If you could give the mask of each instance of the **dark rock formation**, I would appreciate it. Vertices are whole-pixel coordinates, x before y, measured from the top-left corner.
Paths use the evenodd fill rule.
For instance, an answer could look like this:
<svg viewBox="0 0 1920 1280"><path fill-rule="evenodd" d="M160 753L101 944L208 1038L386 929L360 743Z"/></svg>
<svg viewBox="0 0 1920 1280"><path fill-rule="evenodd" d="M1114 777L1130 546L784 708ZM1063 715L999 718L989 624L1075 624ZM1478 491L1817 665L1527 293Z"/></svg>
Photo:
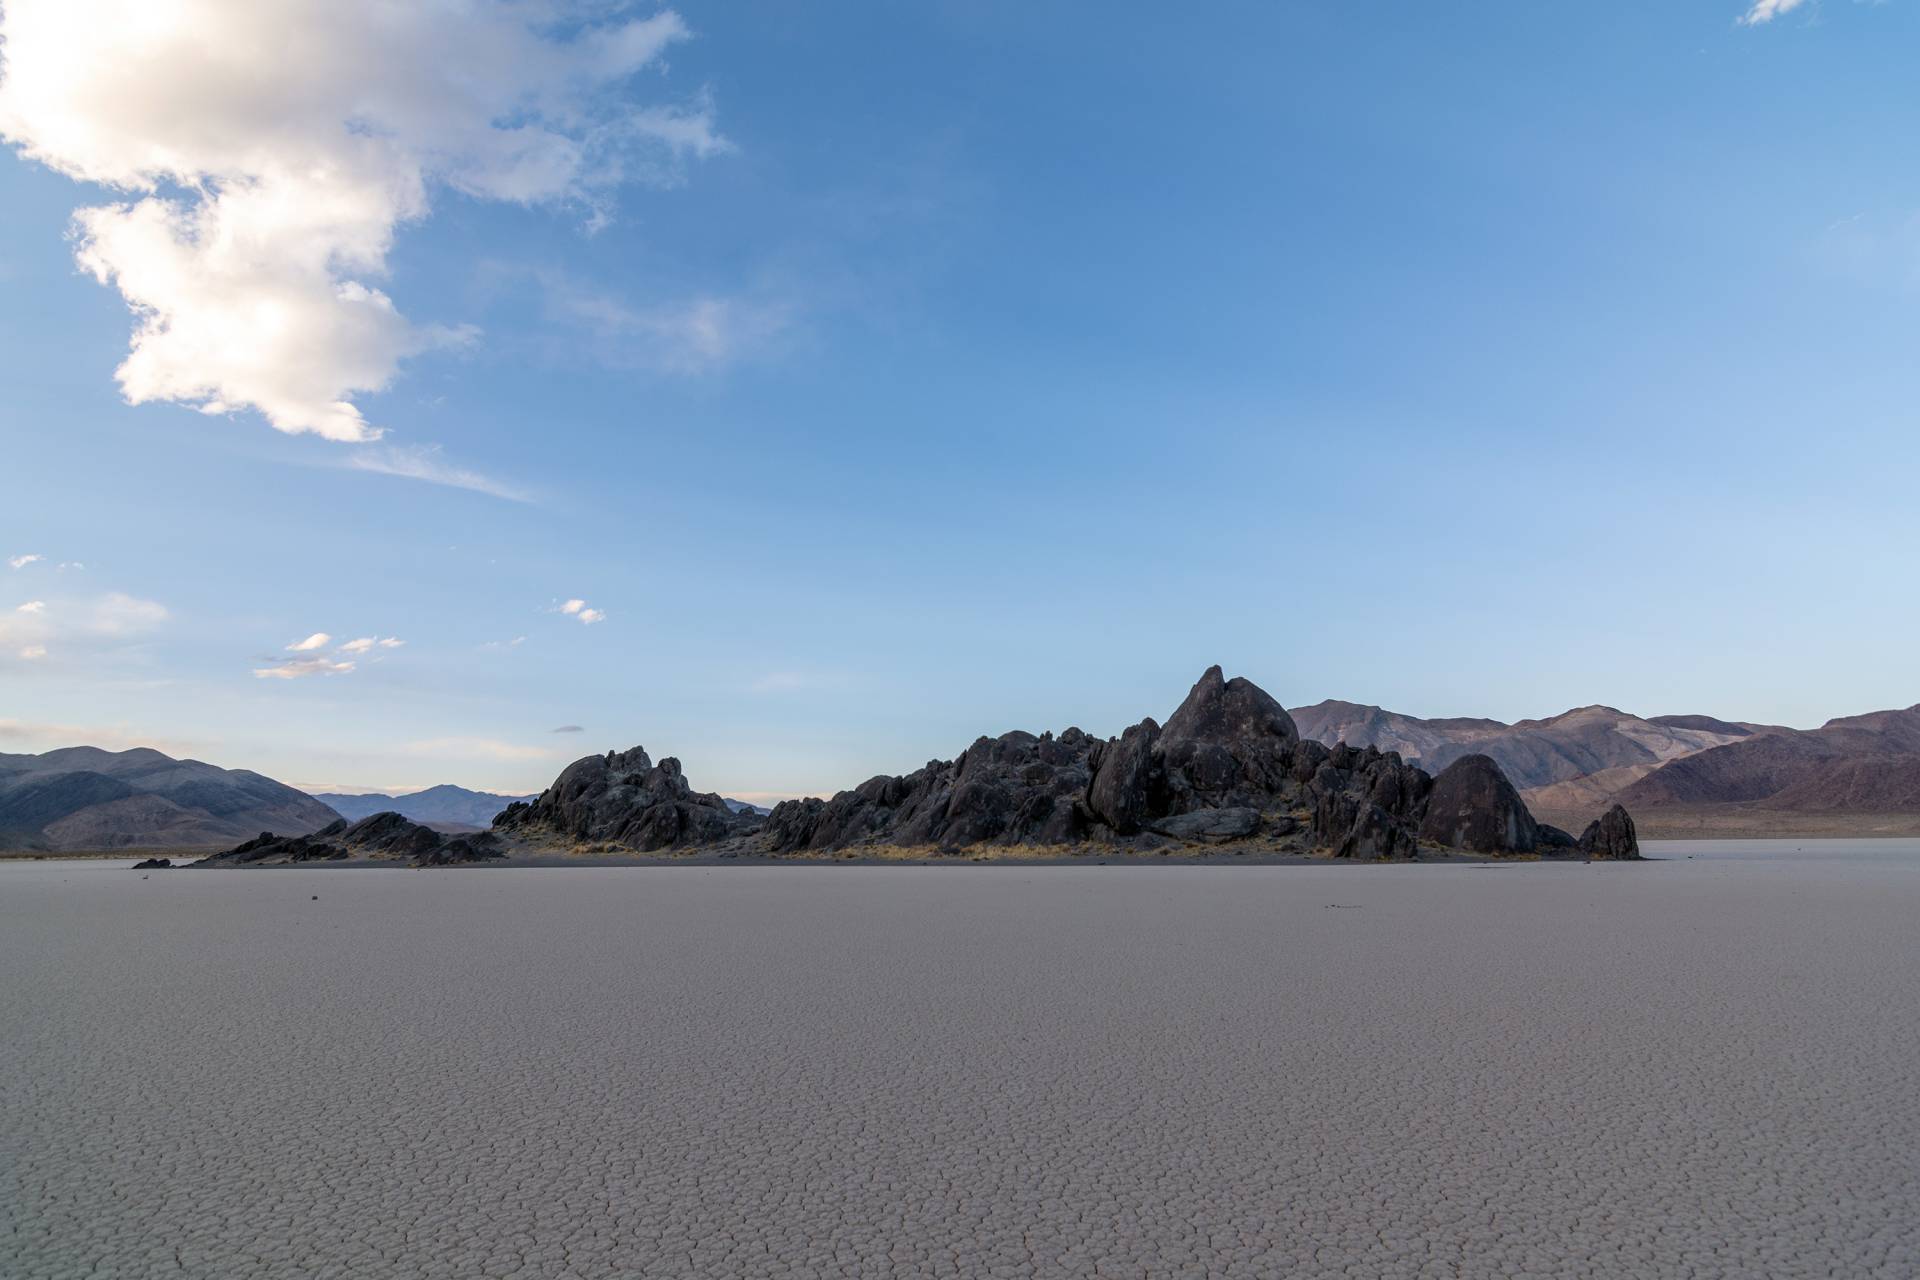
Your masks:
<svg viewBox="0 0 1920 1280"><path fill-rule="evenodd" d="M1580 853L1597 860L1639 860L1641 856L1633 820L1624 807L1616 804L1598 819L1591 823L1579 839L1577 847Z"/></svg>
<svg viewBox="0 0 1920 1280"><path fill-rule="evenodd" d="M1226 679L1216 666L1204 674L1163 728L1149 717L1104 743L1072 728L1059 736L1015 733L978 741L954 762L934 762L906 777L878 777L832 799L793 801L776 807L766 827L771 852L836 850L860 843L960 848L979 843L1058 845L1094 840L1115 843L1162 840L1218 843L1260 834L1304 848L1323 847L1351 857L1411 857L1430 780L1391 753L1301 742L1285 708L1245 678Z"/></svg>
<svg viewBox="0 0 1920 1280"><path fill-rule="evenodd" d="M1016 732L979 739L952 761L933 761L907 776L880 775L833 797L784 802L759 825L716 796L693 793L673 759L654 766L642 750L579 760L533 803L513 805L496 819L495 830L532 841L618 844L641 850L730 846L749 854L825 853L863 845L958 850L973 847L1103 845L1125 849L1164 849L1169 841L1215 844L1259 837L1275 850L1323 850L1347 858L1412 858L1422 842L1481 853L1523 853L1575 844L1565 833L1540 829L1496 762L1478 754L1460 761L1437 780L1391 751L1302 740L1286 709L1251 682L1212 668L1205 672L1163 727L1149 717L1104 742L1074 728L1057 735Z"/></svg>
<svg viewBox="0 0 1920 1280"><path fill-rule="evenodd" d="M1153 719L1147 718L1112 740L1095 744L1088 758L1092 773L1085 806L1092 817L1123 837L1136 834L1151 813L1164 808L1164 785L1156 752L1161 729Z"/></svg>
<svg viewBox="0 0 1920 1280"><path fill-rule="evenodd" d="M531 802L511 804L494 819L494 830L585 843L613 843L644 852L713 843L754 829L759 821L750 814L735 814L718 794L693 793L676 758L664 758L656 766L642 747L624 752L585 757L568 766L548 789Z"/></svg>
<svg viewBox="0 0 1920 1280"><path fill-rule="evenodd" d="M233 849L192 863L195 867L223 867L344 860L353 857L410 861L412 866L436 866L504 858L497 839L489 834L447 836L392 812L376 814L351 824L339 819L309 836L278 837L267 831Z"/></svg>
<svg viewBox="0 0 1920 1280"><path fill-rule="evenodd" d="M1486 755L1474 754L1458 759L1435 778L1419 830L1420 838L1434 844L1481 853L1522 853L1535 851L1539 844L1538 827L1522 800L1497 763Z"/></svg>
<svg viewBox="0 0 1920 1280"><path fill-rule="evenodd" d="M174 865L170 859L162 857L149 859L138 862L131 869L138 870L171 869Z"/></svg>
<svg viewBox="0 0 1920 1280"><path fill-rule="evenodd" d="M1557 827L1540 821L1537 826L1539 848L1544 852L1571 850L1577 848L1577 841L1571 834Z"/></svg>
<svg viewBox="0 0 1920 1280"><path fill-rule="evenodd" d="M766 839L772 852L839 849L860 842L957 848L979 843L1018 844L1065 844L1086 838L1089 820L1082 804L1091 776L1091 757L1099 742L1076 728L1056 736L1015 731L993 739L982 737L952 762L934 761L906 777L878 776L827 801L816 799L783 802L766 821Z"/></svg>
<svg viewBox="0 0 1920 1280"><path fill-rule="evenodd" d="M1149 829L1158 834L1182 841L1222 842L1249 836L1259 830L1261 819L1259 811L1249 806L1202 810L1161 818L1153 821Z"/></svg>

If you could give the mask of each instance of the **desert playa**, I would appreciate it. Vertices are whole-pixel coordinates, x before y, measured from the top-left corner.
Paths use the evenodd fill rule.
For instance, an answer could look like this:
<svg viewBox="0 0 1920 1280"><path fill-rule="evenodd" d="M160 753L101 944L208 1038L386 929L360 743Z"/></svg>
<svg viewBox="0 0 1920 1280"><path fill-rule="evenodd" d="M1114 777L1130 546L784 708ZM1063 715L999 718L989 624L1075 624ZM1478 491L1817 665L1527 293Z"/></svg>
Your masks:
<svg viewBox="0 0 1920 1280"><path fill-rule="evenodd" d="M111 862L0 864L0 1152L0 1275L55 1276L1911 1276L1920 1270L1920 942L1920 841L1649 844L1649 862L1233 867L804 866L500 869L478 876L386 869L138 876Z"/></svg>

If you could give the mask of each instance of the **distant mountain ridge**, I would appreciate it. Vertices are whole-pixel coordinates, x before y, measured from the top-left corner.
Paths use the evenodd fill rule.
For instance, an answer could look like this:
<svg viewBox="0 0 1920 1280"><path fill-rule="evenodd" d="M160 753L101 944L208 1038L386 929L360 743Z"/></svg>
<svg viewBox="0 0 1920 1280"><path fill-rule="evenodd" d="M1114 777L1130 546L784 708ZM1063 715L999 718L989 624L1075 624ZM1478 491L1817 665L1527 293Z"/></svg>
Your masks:
<svg viewBox="0 0 1920 1280"><path fill-rule="evenodd" d="M1425 769L1439 769L1466 754L1484 753L1498 762L1535 812L1568 826L1619 802L1651 830L1672 822L1674 832L1737 828L1758 835L1791 814L1801 835L1823 815L1840 819L1911 814L1920 825L1920 706L1838 718L1813 731L1691 714L1642 717L1601 705L1576 708L1556 716L1513 723L1474 718L1423 719L1365 704L1331 700L1291 711L1304 737L1396 751Z"/></svg>
<svg viewBox="0 0 1920 1280"><path fill-rule="evenodd" d="M37 754L0 754L0 849L49 852L220 847L267 829L306 833L336 820L335 811L301 792L249 770L229 770L195 760L177 760L149 747L116 752L80 745Z"/></svg>
<svg viewBox="0 0 1920 1280"><path fill-rule="evenodd" d="M453 784L440 784L420 791L400 794L372 792L359 794L333 793L313 793L313 798L324 803L352 823L381 812L395 812L418 824L486 829L509 804L533 802L539 793L516 795L472 790ZM732 812L746 812L765 817L769 809L729 798L724 802Z"/></svg>
<svg viewBox="0 0 1920 1280"><path fill-rule="evenodd" d="M312 798L327 805L351 823L381 812L395 812L416 823L487 828L496 815L512 803L530 801L533 795L511 795L478 791L451 784L441 784L419 791L397 795L375 792L362 794L314 793Z"/></svg>
<svg viewBox="0 0 1920 1280"><path fill-rule="evenodd" d="M1457 718L1427 720L1361 704L1332 701L1290 711L1304 734L1331 746L1338 741L1396 751L1427 769L1442 768L1466 754L1483 753L1496 760L1516 786L1525 790L1586 777L1607 769L1634 768L1646 773L1670 760L1769 731L1767 726L1737 724L1703 716L1640 717L1603 705L1582 706L1548 718L1507 723L1489 719Z"/></svg>

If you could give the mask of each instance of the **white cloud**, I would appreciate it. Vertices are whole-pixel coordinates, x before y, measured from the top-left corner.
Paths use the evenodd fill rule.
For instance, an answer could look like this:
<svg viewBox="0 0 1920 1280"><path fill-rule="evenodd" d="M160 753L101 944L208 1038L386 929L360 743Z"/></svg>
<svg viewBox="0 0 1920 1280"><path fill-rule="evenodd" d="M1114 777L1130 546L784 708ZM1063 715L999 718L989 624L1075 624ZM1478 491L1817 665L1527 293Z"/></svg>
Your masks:
<svg viewBox="0 0 1920 1280"><path fill-rule="evenodd" d="M365 654L376 648L394 649L404 645L404 641L394 637L362 637L340 645L337 652L352 654Z"/></svg>
<svg viewBox="0 0 1920 1280"><path fill-rule="evenodd" d="M498 651L508 649L517 648L525 644L527 637L522 635L507 641L492 640L484 643L479 647L484 651Z"/></svg>
<svg viewBox="0 0 1920 1280"><path fill-rule="evenodd" d="M517 502L532 501L527 494L475 471L443 461L439 445L406 446L377 445L356 450L347 455L346 465L352 469L413 479L481 493Z"/></svg>
<svg viewBox="0 0 1920 1280"><path fill-rule="evenodd" d="M19 657L24 660L37 660L45 657L47 653L46 647L42 645L26 645L19 650Z"/></svg>
<svg viewBox="0 0 1920 1280"><path fill-rule="evenodd" d="M32 600L17 606L16 611L22 613L37 614L45 612L46 606L44 601Z"/></svg>
<svg viewBox="0 0 1920 1280"><path fill-rule="evenodd" d="M522 746L495 739L476 737L449 736L407 743L399 749L408 754L462 759L525 760L549 758L552 753L544 748Z"/></svg>
<svg viewBox="0 0 1920 1280"><path fill-rule="evenodd" d="M398 226L426 217L436 187L483 199L576 205L604 224L611 190L625 180L670 178L676 162L725 150L704 98L684 107L634 106L624 83L689 33L673 11L630 20L618 0L579 3L467 0L396 4L382 0L9 0L0 12L0 135L27 156L80 181L102 184L130 197L75 214L76 254L83 269L120 290L137 319L130 352L116 375L129 402L175 401L215 414L255 408L278 430L353 442L379 437L352 399L390 384L404 358L472 340L471 330L411 323L379 287Z"/></svg>
<svg viewBox="0 0 1920 1280"><path fill-rule="evenodd" d="M1743 25L1756 25L1768 22L1777 17L1801 7L1805 0L1755 0L1748 12L1738 20Z"/></svg>
<svg viewBox="0 0 1920 1280"><path fill-rule="evenodd" d="M286 652L309 652L325 648L331 641L331 636L324 632L316 632L301 640L285 645Z"/></svg>
<svg viewBox="0 0 1920 1280"><path fill-rule="evenodd" d="M11 569L18 570L32 563L44 560L44 556L37 554L23 554L10 557L7 563Z"/></svg>
<svg viewBox="0 0 1920 1280"><path fill-rule="evenodd" d="M589 607L583 599L574 598L566 601L559 607L559 613L577 618L585 625L591 625L605 619L606 615L604 611Z"/></svg>
<svg viewBox="0 0 1920 1280"><path fill-rule="evenodd" d="M253 669L252 673L256 678L279 679L295 679L313 676L327 676L349 673L356 669L353 661L339 661L322 656L297 659L271 666Z"/></svg>

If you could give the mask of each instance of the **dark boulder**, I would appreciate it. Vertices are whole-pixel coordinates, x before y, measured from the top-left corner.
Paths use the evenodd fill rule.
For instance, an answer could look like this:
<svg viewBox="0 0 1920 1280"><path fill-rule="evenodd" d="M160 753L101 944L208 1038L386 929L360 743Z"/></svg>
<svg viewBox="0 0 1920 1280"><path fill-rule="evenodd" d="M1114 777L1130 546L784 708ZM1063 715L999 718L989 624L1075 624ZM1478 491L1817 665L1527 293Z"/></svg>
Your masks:
<svg viewBox="0 0 1920 1280"><path fill-rule="evenodd" d="M1165 808L1164 785L1155 748L1161 735L1160 726L1150 717L1124 731L1119 737L1096 745L1090 756L1092 775L1085 802L1093 817L1123 837L1137 833L1152 814Z"/></svg>
<svg viewBox="0 0 1920 1280"><path fill-rule="evenodd" d="M1147 829L1173 839L1194 842L1218 843L1252 836L1260 827L1260 812L1248 806L1199 810L1153 820Z"/></svg>
<svg viewBox="0 0 1920 1280"><path fill-rule="evenodd" d="M1539 845L1538 827L1521 798L1495 761L1483 754L1471 754L1456 761L1434 778L1419 832L1420 839L1432 844L1480 853L1501 854L1533 852Z"/></svg>
<svg viewBox="0 0 1920 1280"><path fill-rule="evenodd" d="M1589 825L1579 839L1577 846L1579 852L1590 858L1598 860L1641 860L1635 827L1632 818L1623 806L1615 804L1603 815Z"/></svg>
<svg viewBox="0 0 1920 1280"><path fill-rule="evenodd" d="M1177 812L1210 807L1262 806L1287 784L1299 735L1291 717L1280 703L1243 676L1227 680L1217 664L1203 674L1160 732L1155 748L1170 807Z"/></svg>
<svg viewBox="0 0 1920 1280"><path fill-rule="evenodd" d="M143 860L135 864L131 869L138 870L171 869L174 865L169 858L161 857Z"/></svg>
<svg viewBox="0 0 1920 1280"><path fill-rule="evenodd" d="M1542 851L1562 851L1575 849L1578 845L1575 837L1562 829L1543 822L1537 822L1537 828L1539 847Z"/></svg>
<svg viewBox="0 0 1920 1280"><path fill-rule="evenodd" d="M494 829L536 839L616 844L643 851L714 843L756 828L759 819L750 814L736 814L718 794L695 793L684 777L678 759L664 758L656 766L641 747L624 752L586 757L569 765L549 788L533 801L511 804L494 819Z"/></svg>
<svg viewBox="0 0 1920 1280"><path fill-rule="evenodd" d="M497 839L490 832L449 837L435 846L420 853L413 859L412 866L429 867L467 864L502 859L507 855L499 848Z"/></svg>

